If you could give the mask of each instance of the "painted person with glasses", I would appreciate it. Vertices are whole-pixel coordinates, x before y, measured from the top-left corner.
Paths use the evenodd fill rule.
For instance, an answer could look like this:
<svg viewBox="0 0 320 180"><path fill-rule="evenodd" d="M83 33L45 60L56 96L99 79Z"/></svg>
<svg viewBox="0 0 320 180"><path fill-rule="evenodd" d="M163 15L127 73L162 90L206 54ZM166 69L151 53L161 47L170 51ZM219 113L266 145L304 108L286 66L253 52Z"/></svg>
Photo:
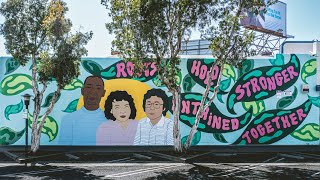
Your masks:
<svg viewBox="0 0 320 180"><path fill-rule="evenodd" d="M134 141L134 145L173 145L173 121L165 117L166 114L169 108L168 105L168 97L164 91L160 89L150 89L144 96L143 103L143 107L147 117L140 120L137 129L136 135Z"/></svg>

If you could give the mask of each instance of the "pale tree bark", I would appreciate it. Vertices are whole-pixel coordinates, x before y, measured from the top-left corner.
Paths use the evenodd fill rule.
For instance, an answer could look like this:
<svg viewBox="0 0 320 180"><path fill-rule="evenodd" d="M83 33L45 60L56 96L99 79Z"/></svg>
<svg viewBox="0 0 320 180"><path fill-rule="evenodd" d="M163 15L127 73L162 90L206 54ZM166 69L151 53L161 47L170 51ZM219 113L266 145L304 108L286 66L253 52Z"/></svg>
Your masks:
<svg viewBox="0 0 320 180"><path fill-rule="evenodd" d="M203 112L210 106L213 101L215 97L218 92L224 67L224 63L221 63L221 66L219 74L217 83L214 88L213 94L212 96L207 103L206 105L205 102L209 94L209 93L211 86L213 72L216 65L219 65L219 59L212 64L212 65L209 72L209 78L208 83L206 87L205 93L203 94L201 102L198 110L196 115L194 125L193 125L183 149L188 150L191 146L194 135L197 131L198 125Z"/></svg>
<svg viewBox="0 0 320 180"><path fill-rule="evenodd" d="M180 127L179 122L180 114L181 96L181 92L179 88L177 90L173 90L172 92L173 98L173 104L174 110L173 108L174 125L173 129L174 145L175 151L180 152L182 152L182 147L180 131Z"/></svg>
<svg viewBox="0 0 320 180"><path fill-rule="evenodd" d="M44 114L41 118L39 125L37 125L38 119L33 119L33 126L37 127L35 128L33 128L32 131L31 151L34 152L35 152L39 149L40 145L40 142L42 129L44 125L46 119L53 109L54 106L56 102L56 100L59 95L61 91L61 90L59 87L55 92L49 106ZM40 107L41 105L41 101L39 104L35 105ZM43 90L42 93L44 92Z"/></svg>

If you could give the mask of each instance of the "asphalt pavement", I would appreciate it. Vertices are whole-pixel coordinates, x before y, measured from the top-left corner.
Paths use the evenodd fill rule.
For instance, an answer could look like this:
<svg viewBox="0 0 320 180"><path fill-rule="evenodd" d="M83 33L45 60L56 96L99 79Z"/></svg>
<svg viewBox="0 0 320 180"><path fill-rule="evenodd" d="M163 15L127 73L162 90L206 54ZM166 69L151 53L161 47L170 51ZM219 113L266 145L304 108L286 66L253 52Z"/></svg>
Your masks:
<svg viewBox="0 0 320 180"><path fill-rule="evenodd" d="M148 154L150 153L108 154L85 153L73 154L54 154L54 156L45 156L45 158L32 159L32 163L30 162L26 165L22 162L18 163L17 160L2 153L0 153L0 179L99 179L282 179L320 179L320 154L292 153L270 153L248 154L207 154L203 156L200 154L193 154L189 156L171 156L170 154L162 153Z"/></svg>

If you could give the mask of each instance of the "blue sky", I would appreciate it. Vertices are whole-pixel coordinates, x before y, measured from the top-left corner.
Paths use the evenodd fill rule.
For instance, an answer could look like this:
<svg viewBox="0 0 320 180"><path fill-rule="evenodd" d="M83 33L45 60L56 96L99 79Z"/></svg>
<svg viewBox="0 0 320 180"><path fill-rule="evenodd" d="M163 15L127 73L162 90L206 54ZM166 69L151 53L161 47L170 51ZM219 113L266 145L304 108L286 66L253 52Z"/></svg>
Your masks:
<svg viewBox="0 0 320 180"><path fill-rule="evenodd" d="M92 39L87 46L88 51L88 57L105 57L110 56L111 44L113 37L105 28L105 23L110 21L107 10L100 4L100 0L65 0L67 3L69 8L68 17L73 21L73 30L81 30L82 32L89 31L93 31L94 34ZM296 37L292 39L287 40L304 41L310 41L316 39L320 40L320 0L281 0L287 4L287 33ZM4 46L4 41L3 37L0 37L0 56L7 56ZM4 18L0 16L0 23L4 22ZM191 38L198 39L198 35L195 35ZM0 0L0 3L4 2L6 0Z"/></svg>

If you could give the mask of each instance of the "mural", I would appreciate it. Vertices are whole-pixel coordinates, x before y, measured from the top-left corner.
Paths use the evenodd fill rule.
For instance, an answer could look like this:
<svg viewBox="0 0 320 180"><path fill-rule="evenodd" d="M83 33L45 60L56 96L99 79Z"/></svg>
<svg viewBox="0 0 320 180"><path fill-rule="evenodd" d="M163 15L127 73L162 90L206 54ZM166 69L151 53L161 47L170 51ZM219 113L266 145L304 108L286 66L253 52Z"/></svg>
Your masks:
<svg viewBox="0 0 320 180"><path fill-rule="evenodd" d="M285 145L319 145L320 131L319 117L320 101L320 94L315 91L317 59L309 55L286 55L280 54L272 59L249 59L244 62L241 70L225 64L220 88L216 99L202 114L197 132L192 142L193 145L241 145L262 144ZM154 62L145 62L146 69L137 76L133 76L134 64L115 58L82 58L81 75L70 84L66 86L56 101L56 106L46 120L42 130L41 145L48 145L121 146L173 145L172 96L161 82ZM20 66L12 57L1 57L0 65L0 145L24 145L25 127L23 113L24 106L21 95L27 93L32 94L30 64L24 67ZM180 67L181 71L176 77L182 89L180 123L182 142L184 143L195 120L196 113L199 107L202 95L208 82L210 68L215 59L198 59L182 59ZM44 112L52 100L54 89L54 78L46 93L40 112ZM220 67L216 66L213 70L211 86L216 85ZM311 90L307 93L303 93L300 87L304 84L309 84ZM31 128L32 114L29 113L29 128ZM28 109L33 112L33 101Z"/></svg>

